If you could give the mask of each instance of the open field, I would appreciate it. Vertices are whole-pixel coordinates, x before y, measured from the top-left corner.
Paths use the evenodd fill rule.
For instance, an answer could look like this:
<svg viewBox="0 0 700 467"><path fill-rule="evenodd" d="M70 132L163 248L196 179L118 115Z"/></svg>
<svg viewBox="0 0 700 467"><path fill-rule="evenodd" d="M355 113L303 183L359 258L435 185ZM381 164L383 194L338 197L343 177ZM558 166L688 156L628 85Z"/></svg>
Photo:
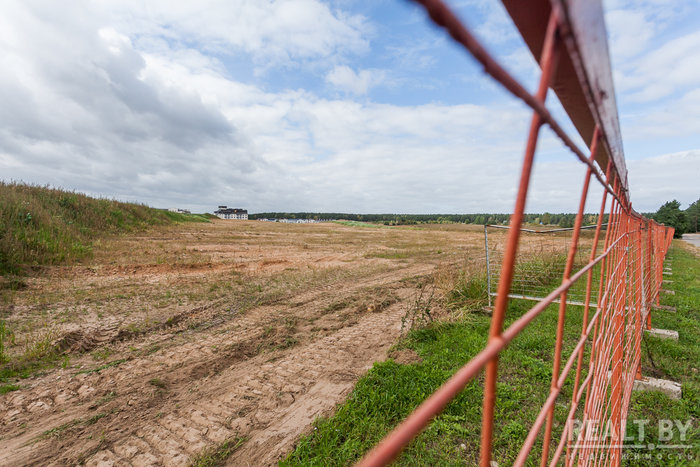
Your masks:
<svg viewBox="0 0 700 467"><path fill-rule="evenodd" d="M331 411L350 391L358 378L376 361L382 361L400 333L403 319L414 306L428 275L462 266L469 258L483 258L482 229L463 225L437 225L408 228L369 228L336 224L279 224L248 221L216 221L210 224L181 224L95 242L93 258L71 266L45 266L39 275L28 278L26 289L2 291L4 357L0 403L0 456L6 465L99 463L186 465L196 460L202 464L225 453L232 464L269 465L284 457L317 416Z"/></svg>

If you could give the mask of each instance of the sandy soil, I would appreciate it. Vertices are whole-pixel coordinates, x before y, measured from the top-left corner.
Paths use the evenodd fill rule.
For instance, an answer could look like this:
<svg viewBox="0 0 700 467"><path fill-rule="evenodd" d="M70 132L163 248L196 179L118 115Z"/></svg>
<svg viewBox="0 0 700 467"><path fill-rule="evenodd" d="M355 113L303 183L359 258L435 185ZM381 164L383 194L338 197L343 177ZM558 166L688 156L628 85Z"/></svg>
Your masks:
<svg viewBox="0 0 700 467"><path fill-rule="evenodd" d="M207 225L184 225L136 236L113 239L98 246L92 261L73 266L49 268L31 280L28 288L5 300L3 313L17 340L9 352L17 358L44 341L66 354L62 363L20 382L21 389L0 396L0 465L188 465L197 455L228 440L245 440L227 462L231 465L272 465L287 454L317 416L330 413L372 363L383 360L401 331L402 320L416 296L418 283L437 269L459 264L466 258L479 254L483 239L478 228L450 227L377 229L350 227L335 224L285 225L248 221L220 221Z"/></svg>

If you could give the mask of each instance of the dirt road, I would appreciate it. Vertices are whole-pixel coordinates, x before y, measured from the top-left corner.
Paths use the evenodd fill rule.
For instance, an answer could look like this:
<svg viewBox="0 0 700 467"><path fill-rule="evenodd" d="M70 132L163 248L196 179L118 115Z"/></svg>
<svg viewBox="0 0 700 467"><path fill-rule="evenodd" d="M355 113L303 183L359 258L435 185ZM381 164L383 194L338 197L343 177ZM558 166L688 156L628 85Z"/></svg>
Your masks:
<svg viewBox="0 0 700 467"><path fill-rule="evenodd" d="M16 331L15 358L24 358L37 342L49 342L65 354L40 374L19 381L20 389L0 396L0 465L184 465L225 442L239 447L228 459L230 465L272 465L284 456L318 415L329 413L351 390L356 380L376 361L383 360L397 337L421 279L443 265L456 263L480 247L480 234L463 228L418 230L353 228L332 224L302 226L230 221L201 226L181 226L137 238L124 237L105 243L88 264L47 270L5 304L8 324Z"/></svg>

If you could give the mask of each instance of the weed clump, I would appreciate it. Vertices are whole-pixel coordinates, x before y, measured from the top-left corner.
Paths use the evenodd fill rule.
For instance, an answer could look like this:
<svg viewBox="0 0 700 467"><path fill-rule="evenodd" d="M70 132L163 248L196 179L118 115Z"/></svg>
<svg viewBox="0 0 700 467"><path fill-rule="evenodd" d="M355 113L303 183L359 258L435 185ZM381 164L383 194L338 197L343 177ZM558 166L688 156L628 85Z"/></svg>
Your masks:
<svg viewBox="0 0 700 467"><path fill-rule="evenodd" d="M6 342L12 339L13 335L9 329L7 328L4 320L0 320L0 364L6 363L8 361L8 357L5 352Z"/></svg>
<svg viewBox="0 0 700 467"><path fill-rule="evenodd" d="M424 327L431 323L435 319L434 312L434 308L438 305L435 299L436 289L434 282L430 281L418 285L418 290L413 300L410 302L406 312L401 319L402 327L402 331L415 329Z"/></svg>
<svg viewBox="0 0 700 467"><path fill-rule="evenodd" d="M22 388L18 385L14 384L8 384L4 385L0 385L0 395L6 394L6 393L14 391L21 389Z"/></svg>
<svg viewBox="0 0 700 467"><path fill-rule="evenodd" d="M453 310L474 311L480 309L487 305L488 299L487 281L485 275L471 276L462 271L459 275L454 287L447 296L447 306Z"/></svg>
<svg viewBox="0 0 700 467"><path fill-rule="evenodd" d="M167 383L161 379L159 378L153 378L149 380L149 384L150 384L160 389L164 389L167 387Z"/></svg>
<svg viewBox="0 0 700 467"><path fill-rule="evenodd" d="M248 438L243 437L237 437L226 441L219 445L204 451L193 458L190 464L190 467L212 467L224 465L227 458L237 450Z"/></svg>
<svg viewBox="0 0 700 467"><path fill-rule="evenodd" d="M522 284L535 289L554 285L560 282L564 271L567 257L564 252L541 252L535 256L530 257L525 261L519 261L515 267L513 282L516 284Z"/></svg>

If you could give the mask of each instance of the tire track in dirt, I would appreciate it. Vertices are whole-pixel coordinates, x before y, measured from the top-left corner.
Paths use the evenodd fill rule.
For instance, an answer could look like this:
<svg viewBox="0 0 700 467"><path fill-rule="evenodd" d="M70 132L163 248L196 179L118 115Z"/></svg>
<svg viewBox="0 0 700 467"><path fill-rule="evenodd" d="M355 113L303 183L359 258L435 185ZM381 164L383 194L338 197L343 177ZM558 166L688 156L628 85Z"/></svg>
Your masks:
<svg viewBox="0 0 700 467"><path fill-rule="evenodd" d="M127 348L136 344L128 341L122 345L121 355L126 361L98 372L73 375L66 370L58 370L38 380L32 388L0 398L0 425L4 433L0 439L1 465L60 465L84 462L88 465L187 465L192 457L204 449L242 435L248 439L230 460L233 465L264 465L274 463L287 452L318 415L330 411L352 388L356 380L374 361L383 359L399 333L404 302L414 291L399 281L404 278L427 274L435 267L424 263L378 274L344 287L327 286L304 292L293 297L288 304L259 307L206 330L173 335L164 332L138 338L140 347L162 346L152 354L130 358ZM378 313L344 313L328 313L323 310L331 302L374 286L392 287L399 301ZM296 331L301 341L298 345L259 354L259 342L264 341L269 324L283 315L301 318L315 317L313 324L306 324Z"/></svg>
<svg viewBox="0 0 700 467"><path fill-rule="evenodd" d="M259 358L252 359L245 364L223 371L207 382L208 398L190 397L178 403L182 408L141 426L137 431L123 439L115 440L110 448L99 452L87 461L87 465L101 465L125 462L133 464L187 465L191 457L206 447L237 436L249 438L229 461L231 465L272 465L288 451L296 440L311 424L315 417L328 412L349 393L358 377L377 359L382 359L400 331L401 306L395 306L382 313L367 315L355 326L344 328L331 335L298 349L273 362L264 362Z"/></svg>

